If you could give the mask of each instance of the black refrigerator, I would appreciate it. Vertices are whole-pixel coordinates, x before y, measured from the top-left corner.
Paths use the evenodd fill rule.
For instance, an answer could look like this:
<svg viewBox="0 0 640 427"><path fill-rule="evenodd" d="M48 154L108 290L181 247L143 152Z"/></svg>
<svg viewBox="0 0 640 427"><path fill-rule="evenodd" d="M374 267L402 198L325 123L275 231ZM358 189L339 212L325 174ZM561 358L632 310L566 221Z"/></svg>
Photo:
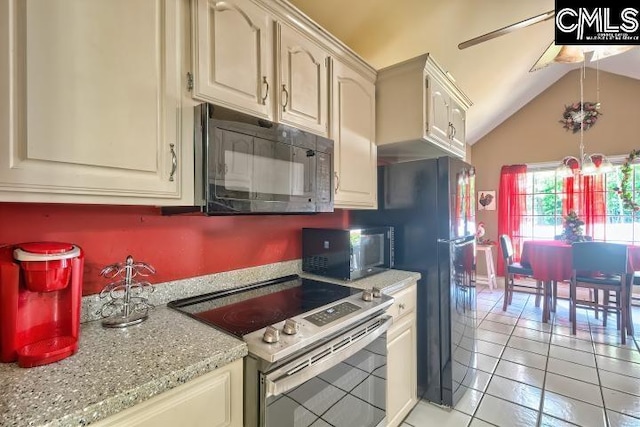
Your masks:
<svg viewBox="0 0 640 427"><path fill-rule="evenodd" d="M442 405L455 406L468 386L474 381L476 360L476 292L473 272L475 261L475 172L472 166L460 160L448 157L378 166L378 211L351 211L352 226L393 226L395 234L395 268L419 272L422 276L417 288L417 346L418 396Z"/></svg>

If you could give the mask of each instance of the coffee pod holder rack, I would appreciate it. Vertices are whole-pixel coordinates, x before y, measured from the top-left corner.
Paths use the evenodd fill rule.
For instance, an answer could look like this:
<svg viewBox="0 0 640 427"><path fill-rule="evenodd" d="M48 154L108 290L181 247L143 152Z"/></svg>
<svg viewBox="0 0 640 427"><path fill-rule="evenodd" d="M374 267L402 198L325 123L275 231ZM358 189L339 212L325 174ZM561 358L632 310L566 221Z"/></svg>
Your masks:
<svg viewBox="0 0 640 427"><path fill-rule="evenodd" d="M155 269L149 264L142 262L134 262L133 256L128 255L124 263L117 263L109 265L103 268L100 275L108 279L116 279L105 286L99 295L100 299L107 299L97 314L103 316L102 325L108 328L123 328L140 323L147 319L149 309L154 307L148 300L147 296L155 290L147 280L133 281L137 277L146 277L156 273Z"/></svg>

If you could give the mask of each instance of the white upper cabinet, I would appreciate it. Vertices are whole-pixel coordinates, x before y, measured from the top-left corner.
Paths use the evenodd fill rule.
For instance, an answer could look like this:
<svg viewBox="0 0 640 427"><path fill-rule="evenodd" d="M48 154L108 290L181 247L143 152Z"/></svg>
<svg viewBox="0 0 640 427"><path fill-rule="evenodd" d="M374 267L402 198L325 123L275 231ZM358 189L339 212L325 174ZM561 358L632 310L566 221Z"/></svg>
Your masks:
<svg viewBox="0 0 640 427"><path fill-rule="evenodd" d="M301 33L267 9L268 4L249 0L196 0L193 18L194 26L194 57L193 98L209 102L286 124L324 136L328 136L328 103L329 53L319 43Z"/></svg>
<svg viewBox="0 0 640 427"><path fill-rule="evenodd" d="M273 75L272 28L270 15L250 0L197 0L194 4L194 67L193 96L200 100L214 103L262 117L272 118L273 93L280 93L274 86Z"/></svg>
<svg viewBox="0 0 640 427"><path fill-rule="evenodd" d="M450 103L450 129L449 127L451 142L451 146L452 150L457 150L466 153L466 111L464 107L453 98L451 98Z"/></svg>
<svg viewBox="0 0 640 427"><path fill-rule="evenodd" d="M459 89L445 71L436 63L431 55L426 54L380 70L376 86L377 120L377 138L379 157L389 161L401 161L450 155L462 158L466 155L465 126L466 112L472 104L468 97Z"/></svg>
<svg viewBox="0 0 640 427"><path fill-rule="evenodd" d="M450 104L450 98L442 85L427 75L425 83L427 88L426 95L427 104L426 109L428 116L425 126L425 138L431 138L436 141L447 146L449 145L450 122L449 118Z"/></svg>
<svg viewBox="0 0 640 427"><path fill-rule="evenodd" d="M279 86L278 121L325 136L329 135L328 124L328 103L329 55L327 51L311 40L286 24L279 22L277 26L277 45Z"/></svg>
<svg viewBox="0 0 640 427"><path fill-rule="evenodd" d="M333 65L332 106L332 132L331 136L334 141L335 201L336 207L351 208L377 208L377 148L375 142L375 85L352 68L336 60Z"/></svg>
<svg viewBox="0 0 640 427"><path fill-rule="evenodd" d="M185 37L182 16L186 3L173 0L144 1L116 0L6 0L0 6L0 57L0 186L0 201L22 201L139 204L192 204L193 169L183 170L183 160L192 156L191 140L183 145L183 134L193 134L183 126L182 91L185 86L181 71ZM194 118L187 112L190 127Z"/></svg>

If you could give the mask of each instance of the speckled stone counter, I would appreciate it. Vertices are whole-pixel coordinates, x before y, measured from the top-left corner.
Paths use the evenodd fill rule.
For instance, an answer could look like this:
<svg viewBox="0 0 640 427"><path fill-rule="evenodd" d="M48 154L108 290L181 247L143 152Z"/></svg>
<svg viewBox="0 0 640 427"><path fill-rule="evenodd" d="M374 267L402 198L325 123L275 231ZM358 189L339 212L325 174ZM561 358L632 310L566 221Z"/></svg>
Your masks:
<svg viewBox="0 0 640 427"><path fill-rule="evenodd" d="M344 281L305 273L301 273L302 277L344 285L360 289L370 289L373 287L377 287L387 294L395 292L400 290L421 278L421 273L397 270L388 270L388 271L352 281Z"/></svg>
<svg viewBox="0 0 640 427"><path fill-rule="evenodd" d="M158 306L144 323L123 329L104 329L95 319L102 303L96 295L83 298L81 335L78 353L57 363L23 370L15 364L0 364L0 427L45 426L84 426L107 417L245 356L248 348L244 342L190 318L163 305L170 300L231 288L300 272L300 259L279 263L160 284L152 296L152 302ZM369 277L349 282L305 274L301 276L363 289L376 286L388 293L401 289L421 277L419 273L392 270Z"/></svg>
<svg viewBox="0 0 640 427"><path fill-rule="evenodd" d="M81 335L78 353L57 363L23 370L15 364L0 364L0 426L83 426L104 418L245 356L248 352L244 342L165 307L158 307L150 313L149 319L141 324L122 329L104 329L98 321L81 324Z"/></svg>

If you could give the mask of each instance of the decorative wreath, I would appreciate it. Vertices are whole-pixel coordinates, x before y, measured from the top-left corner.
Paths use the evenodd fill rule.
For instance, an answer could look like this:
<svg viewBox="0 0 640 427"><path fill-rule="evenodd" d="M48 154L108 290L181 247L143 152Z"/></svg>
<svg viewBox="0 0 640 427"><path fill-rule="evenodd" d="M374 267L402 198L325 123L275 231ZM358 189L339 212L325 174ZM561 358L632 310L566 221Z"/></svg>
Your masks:
<svg viewBox="0 0 640 427"><path fill-rule="evenodd" d="M600 107L600 102L585 102L581 103L579 102L566 106L563 115L563 119L560 121L565 129L570 130L574 133L577 133L580 129L587 130L596 123L598 118L602 113L599 111Z"/></svg>
<svg viewBox="0 0 640 427"><path fill-rule="evenodd" d="M640 149L634 149L629 154L621 168L622 174L623 174L620 187L614 187L614 189L621 197L624 209L630 209L636 212L640 210L640 204L636 203L633 198L633 192L629 188L629 181L632 171L631 163L640 155Z"/></svg>

